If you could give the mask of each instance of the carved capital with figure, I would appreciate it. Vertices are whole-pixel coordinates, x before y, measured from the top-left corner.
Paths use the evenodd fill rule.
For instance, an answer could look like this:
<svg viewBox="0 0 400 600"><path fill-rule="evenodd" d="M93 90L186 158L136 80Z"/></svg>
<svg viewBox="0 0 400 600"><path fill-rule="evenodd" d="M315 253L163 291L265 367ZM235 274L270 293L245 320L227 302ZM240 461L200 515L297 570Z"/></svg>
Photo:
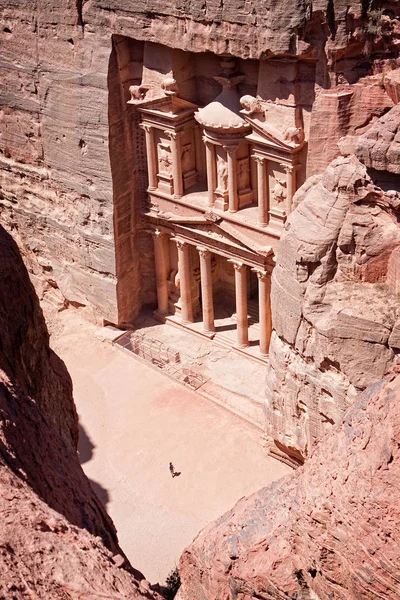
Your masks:
<svg viewBox="0 0 400 600"><path fill-rule="evenodd" d="M211 252L208 248L202 247L197 247L197 249L199 253L200 256L205 259L210 257L211 256Z"/></svg>

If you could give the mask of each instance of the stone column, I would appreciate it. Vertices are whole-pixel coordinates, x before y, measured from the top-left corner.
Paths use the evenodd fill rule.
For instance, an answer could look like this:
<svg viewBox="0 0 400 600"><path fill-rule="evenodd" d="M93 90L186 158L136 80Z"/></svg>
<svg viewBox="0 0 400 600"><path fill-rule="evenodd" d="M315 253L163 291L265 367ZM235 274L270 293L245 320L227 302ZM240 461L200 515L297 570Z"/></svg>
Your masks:
<svg viewBox="0 0 400 600"><path fill-rule="evenodd" d="M271 306L270 294L271 290L271 273L263 270L255 270L257 274L259 283L259 316L260 338L260 354L263 356L267 356L269 352L269 348L272 331Z"/></svg>
<svg viewBox="0 0 400 600"><path fill-rule="evenodd" d="M155 148L154 135L154 128L147 124L141 124L141 128L145 131L146 144L147 164L149 184L149 191L153 191L157 189L158 185L157 178L157 160Z"/></svg>
<svg viewBox="0 0 400 600"><path fill-rule="evenodd" d="M202 296L202 303L203 325L204 331L207 333L211 333L215 331L214 318L213 293L211 262L212 254L207 248L201 247L197 247L199 252L200 260L201 288Z"/></svg>
<svg viewBox="0 0 400 600"><path fill-rule="evenodd" d="M167 266L168 264L167 249L165 242L169 240L166 235L159 230L157 228L152 234L154 247L156 279L158 309L158 313L162 316L168 315L168 279Z"/></svg>
<svg viewBox="0 0 400 600"><path fill-rule="evenodd" d="M214 207L214 192L217 186L216 179L216 168L215 147L207 138L203 137L204 142L206 150L206 161L207 179L208 201L208 207Z"/></svg>
<svg viewBox="0 0 400 600"><path fill-rule="evenodd" d="M232 262L235 270L235 283L236 305L237 327L237 346L240 348L244 348L249 346L248 333L248 320L247 297L247 266L239 262Z"/></svg>
<svg viewBox="0 0 400 600"><path fill-rule="evenodd" d="M171 143L172 165L173 184L174 190L174 198L181 198L183 194L183 187L182 166L181 157L180 136L179 132L169 132L167 135L169 136Z"/></svg>
<svg viewBox="0 0 400 600"><path fill-rule="evenodd" d="M238 211L238 202L237 183L236 160L236 152L237 146L225 146L224 149L227 153L228 173L228 185L229 207L229 212L234 213Z"/></svg>
<svg viewBox="0 0 400 600"><path fill-rule="evenodd" d="M190 253L189 255L190 248L187 243L179 239L175 239L178 251L178 264L180 288L182 323L193 323L193 312L191 288L192 280L192 275L190 265Z"/></svg>
<svg viewBox="0 0 400 600"><path fill-rule="evenodd" d="M286 183L287 195L287 215L292 211L292 199L294 194L296 190L296 166L284 164L283 166L286 172L286 177L287 185Z"/></svg>
<svg viewBox="0 0 400 600"><path fill-rule="evenodd" d="M255 160L257 164L257 177L258 199L258 224L263 227L267 226L268 222L268 213L269 205L267 196L266 173L266 160L264 157L256 156Z"/></svg>

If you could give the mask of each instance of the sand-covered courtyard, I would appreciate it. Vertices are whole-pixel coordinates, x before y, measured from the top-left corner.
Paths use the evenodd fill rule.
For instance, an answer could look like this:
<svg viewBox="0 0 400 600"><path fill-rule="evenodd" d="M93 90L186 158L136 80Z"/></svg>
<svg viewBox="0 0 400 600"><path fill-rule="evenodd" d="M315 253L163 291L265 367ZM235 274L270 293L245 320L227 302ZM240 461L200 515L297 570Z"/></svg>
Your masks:
<svg viewBox="0 0 400 600"><path fill-rule="evenodd" d="M211 401L190 390L117 348L105 337L104 330L84 321L74 309L58 314L56 326L50 322L52 347L65 362L73 381L75 400L80 419L80 456L83 467L117 527L120 544L134 566L143 572L151 582L162 582L178 562L180 554L202 527L232 507L238 499L255 491L289 472L290 468L267 456L261 444L260 431ZM173 462L180 475L172 479L168 469L169 460Z"/></svg>

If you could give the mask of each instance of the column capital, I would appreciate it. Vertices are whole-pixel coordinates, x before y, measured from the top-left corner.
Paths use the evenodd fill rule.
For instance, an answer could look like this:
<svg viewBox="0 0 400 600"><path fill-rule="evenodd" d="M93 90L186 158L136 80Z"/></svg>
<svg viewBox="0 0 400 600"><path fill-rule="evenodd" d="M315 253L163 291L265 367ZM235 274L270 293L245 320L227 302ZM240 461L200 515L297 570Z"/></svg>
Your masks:
<svg viewBox="0 0 400 600"><path fill-rule="evenodd" d="M139 126L141 129L148 133L150 133L151 132L153 128L150 124L144 123L140 123Z"/></svg>
<svg viewBox="0 0 400 600"><path fill-rule="evenodd" d="M170 139L175 141L178 140L181 135L181 132L177 131L171 131L173 132L166 131L165 133Z"/></svg>
<svg viewBox="0 0 400 600"><path fill-rule="evenodd" d="M174 241L175 242L178 249L182 249L190 245L185 241L178 238L171 238L173 242Z"/></svg>
<svg viewBox="0 0 400 600"><path fill-rule="evenodd" d="M293 173L296 169L296 166L291 164L280 163L280 166L289 174Z"/></svg>
<svg viewBox="0 0 400 600"><path fill-rule="evenodd" d="M271 276L271 272L267 271L268 270L252 269L252 271L256 273L259 280L262 281L266 281Z"/></svg>
<svg viewBox="0 0 400 600"><path fill-rule="evenodd" d="M233 266L236 271L241 272L247 268L247 265L241 262L234 259L228 259L228 263L229 262L234 265Z"/></svg>
<svg viewBox="0 0 400 600"><path fill-rule="evenodd" d="M267 158L263 156L255 155L253 155L254 160L259 164L265 164L263 163L267 161Z"/></svg>
<svg viewBox="0 0 400 600"><path fill-rule="evenodd" d="M238 145L226 145L224 146L223 147L224 151L226 151L228 155L234 156L233 155L236 151L238 149Z"/></svg>
<svg viewBox="0 0 400 600"><path fill-rule="evenodd" d="M152 236L156 239L162 239L160 238L166 234L166 233L162 231L158 228L154 229L151 229L150 232Z"/></svg>
<svg viewBox="0 0 400 600"><path fill-rule="evenodd" d="M196 249L198 250L199 254L202 258L206 258L210 257L212 253L211 252L208 248L200 246L197 246Z"/></svg>

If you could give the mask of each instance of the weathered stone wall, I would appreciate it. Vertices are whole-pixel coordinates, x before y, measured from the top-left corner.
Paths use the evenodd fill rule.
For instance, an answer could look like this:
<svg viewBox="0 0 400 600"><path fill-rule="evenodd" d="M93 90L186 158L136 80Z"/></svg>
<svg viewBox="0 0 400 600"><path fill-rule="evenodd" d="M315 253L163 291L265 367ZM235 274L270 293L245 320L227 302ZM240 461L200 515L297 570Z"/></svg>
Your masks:
<svg viewBox="0 0 400 600"><path fill-rule="evenodd" d="M128 85L157 76L155 68L143 69L144 54L151 65L151 45L175 49L168 59L177 72L183 73L183 52L214 54L230 53L243 61L296 56L310 62L303 62L296 82L290 81L288 62L282 63L284 76L270 79L268 62L263 62L258 90L266 99L283 103L295 100L305 109L305 125L319 161L311 164L321 170L331 159L337 136L328 141L319 115L311 116L311 107L321 91L342 81L353 84L364 76L394 69L397 39L396 3L384 2L382 15L376 23L360 1L349 8L343 0L289 3L274 1L201 3L197 0L177 2L115 2L111 0L28 2L8 0L0 7L2 55L0 67L0 159L2 168L0 206L2 220L24 250L25 259L40 297L61 309L66 301L89 307L93 317L117 323L132 323L144 302L154 302L154 278L149 259L141 272L141 252L151 247L140 235L140 214L145 184L142 132L137 131L134 109L126 107ZM198 73L200 91L211 92L203 73ZM189 98L192 80L185 75L184 92ZM377 27L381 32L371 38L368 27ZM368 121L371 111L364 111Z"/></svg>
<svg viewBox="0 0 400 600"><path fill-rule="evenodd" d="M366 600L377 597L394 600L400 597L399 546L400 503L398 481L400 474L400 450L398 442L400 431L400 379L398 375L390 375L363 393L338 426L318 444L309 460L294 473L247 498L241 499L233 509L205 528L183 554L180 563L182 583L181 600L259 599L278 600L286 598L301 600L319 599Z"/></svg>
<svg viewBox="0 0 400 600"><path fill-rule="evenodd" d="M93 490L80 465L77 450L78 426L70 379L64 364L49 348L47 330L37 297L15 243L0 226L0 521L1 525L0 580L0 597L22 599L34 597L40 599L82 598L87 595L101 597L118 593L118 598L160 598L149 590L141 575L130 567L118 545L115 527Z"/></svg>
<svg viewBox="0 0 400 600"><path fill-rule="evenodd" d="M274 331L270 348L270 361L267 377L266 428L273 452L285 452L295 460L308 455L313 442L338 422L359 391L383 376L396 359L399 350L397 336L399 314L399 302L391 280L400 241L400 229L398 225L399 193L382 191L373 184L365 168L354 155L335 159L322 175L311 177L296 194L297 209L290 215L282 237L272 281L272 310Z"/></svg>

